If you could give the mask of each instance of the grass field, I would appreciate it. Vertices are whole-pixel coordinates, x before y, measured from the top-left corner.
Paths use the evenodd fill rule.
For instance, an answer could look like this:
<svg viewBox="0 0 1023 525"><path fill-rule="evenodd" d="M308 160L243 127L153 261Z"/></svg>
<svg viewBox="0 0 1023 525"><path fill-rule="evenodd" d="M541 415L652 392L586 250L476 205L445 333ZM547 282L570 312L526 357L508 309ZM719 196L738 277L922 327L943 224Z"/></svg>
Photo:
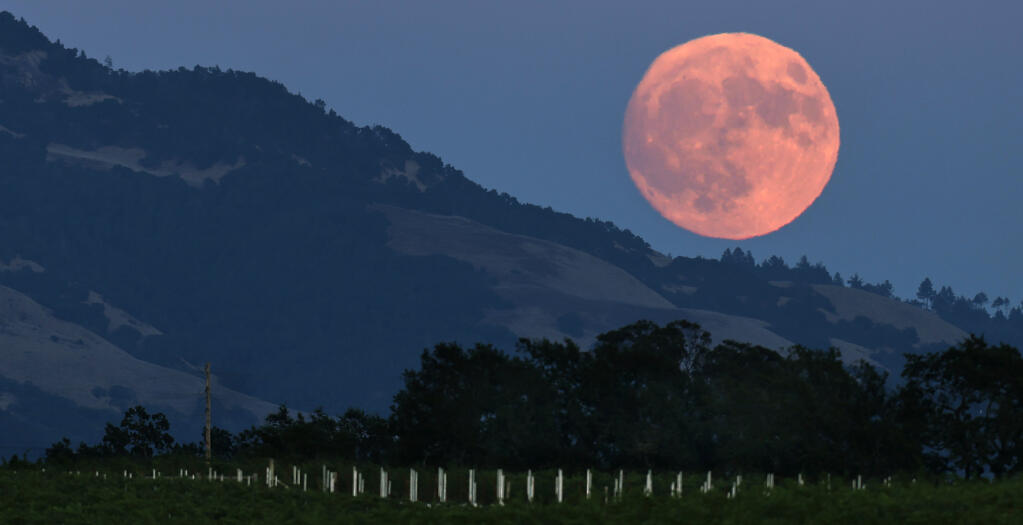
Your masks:
<svg viewBox="0 0 1023 525"><path fill-rule="evenodd" d="M867 481L865 490L853 490L848 480L832 479L830 490L824 480L808 480L804 486L779 478L771 491L764 489L763 476L746 475L734 500L726 497L733 480L720 479L707 495L697 490L704 476L689 475L681 499L668 496L669 473L655 477L653 496L643 496L643 473L627 474L623 499L604 503L604 485L611 486L611 473L594 474L594 497L586 499L582 472L566 477L564 504L554 501L554 472L537 472L535 502L525 501L525 473L509 474L512 490L506 506L494 505L494 471L479 472L479 507L467 506L467 471L454 470L449 475L448 504L437 504L435 494L435 471L420 471L420 503L408 503L407 469L391 469L392 495L388 499L379 497L379 469L366 467L366 493L354 498L350 495L350 482L331 495L318 489L320 470L309 465L309 491L287 484L269 490L262 482L240 484L233 480L183 479L176 477L178 470L164 467L160 479L153 480L149 469L136 468L133 479L125 479L123 469L74 473L41 469L0 470L0 523L92 524L97 523L310 523L573 523L678 523L861 524L884 523L917 524L950 523L1023 524L1023 481L918 482L896 479L889 488L874 480ZM291 466L278 466L278 477L291 482Z"/></svg>

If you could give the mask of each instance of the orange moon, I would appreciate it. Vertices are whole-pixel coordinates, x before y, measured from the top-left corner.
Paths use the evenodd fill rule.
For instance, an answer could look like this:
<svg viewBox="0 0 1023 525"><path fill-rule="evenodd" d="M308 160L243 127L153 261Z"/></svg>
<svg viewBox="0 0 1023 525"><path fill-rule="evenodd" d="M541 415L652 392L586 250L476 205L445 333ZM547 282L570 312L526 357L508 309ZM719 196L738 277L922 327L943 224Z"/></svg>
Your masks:
<svg viewBox="0 0 1023 525"><path fill-rule="evenodd" d="M698 38L664 52L650 65L628 103L623 129L623 150L629 174L641 193L660 214L677 225L703 236L743 240L776 231L803 213L821 193L830 178L837 159L840 141L837 114L827 89L803 57L795 51L761 36L743 33L725 33Z"/></svg>

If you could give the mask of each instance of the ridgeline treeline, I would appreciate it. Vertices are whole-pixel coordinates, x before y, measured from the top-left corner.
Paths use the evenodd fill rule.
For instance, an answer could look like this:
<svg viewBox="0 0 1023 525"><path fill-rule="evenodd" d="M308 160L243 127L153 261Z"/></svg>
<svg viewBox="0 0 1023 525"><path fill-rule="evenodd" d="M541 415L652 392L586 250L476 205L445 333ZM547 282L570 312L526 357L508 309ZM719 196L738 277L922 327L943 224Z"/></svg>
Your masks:
<svg viewBox="0 0 1023 525"><path fill-rule="evenodd" d="M957 293L951 286L937 285L928 277L921 281L914 298L900 298L894 294L894 285L887 279L880 283L868 283L856 273L846 279L838 272L832 274L822 262L811 264L805 254L794 266L789 266L780 256L772 255L757 264L752 252L737 248L724 251L718 262L724 267L742 271L763 281L787 281L803 284L828 284L861 290L894 299L935 312L941 318L970 333L983 334L992 339L1013 342L1023 341L1023 301L1014 304L1010 298L1003 296L992 297L982 291L972 296Z"/></svg>
<svg viewBox="0 0 1023 525"><path fill-rule="evenodd" d="M407 370L387 418L352 409L335 418L322 411L294 414L283 406L260 425L234 435L218 428L213 432L213 452L221 458L338 459L396 465L463 465L510 468L637 468L776 472L782 475L817 473L884 475L897 471L957 473L968 478L987 473L1002 477L1023 470L1023 358L1018 350L973 336L942 352L908 356L901 387L886 388L886 375L865 362L844 365L838 352L794 347L784 354L758 346L728 341L711 348L709 334L696 325L682 320L662 326L643 321L600 335L593 351L582 351L573 341L521 340L513 355L481 343L469 349L445 342L423 352L419 370ZM67 439L48 449L46 462L71 463L92 458L124 455L147 456L164 453L202 454L199 444L174 445L164 416L137 407L128 411L119 427L109 424L102 443L73 450Z"/></svg>

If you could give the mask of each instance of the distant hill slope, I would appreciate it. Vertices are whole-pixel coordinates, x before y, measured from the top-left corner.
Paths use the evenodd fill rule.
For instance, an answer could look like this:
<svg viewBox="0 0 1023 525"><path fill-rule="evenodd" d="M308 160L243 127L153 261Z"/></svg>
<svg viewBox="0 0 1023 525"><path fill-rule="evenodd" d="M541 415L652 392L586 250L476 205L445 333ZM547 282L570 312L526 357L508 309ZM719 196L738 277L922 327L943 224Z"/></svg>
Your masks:
<svg viewBox="0 0 1023 525"><path fill-rule="evenodd" d="M204 412L204 379L198 375L167 368L136 359L99 336L77 325L55 318L50 311L24 295L0 285L0 346L3 350L3 358L0 362L0 383L31 385L31 389L16 389L0 395L0 405L5 410L34 404L36 396L63 398L74 401L75 405L108 420L117 420L126 408L140 404L166 413L171 421L198 433L202 426L195 425ZM217 394L215 407L221 427L237 427L255 423L275 409L273 405L223 387L213 380ZM77 439L98 440L94 423L73 425L63 424L67 414L49 412L34 415L39 423Z"/></svg>
<svg viewBox="0 0 1023 525"><path fill-rule="evenodd" d="M440 341L487 341L509 348L520 337L573 337L585 343L601 332L643 318L662 322L683 317L701 323L719 339L738 339L777 348L796 344L839 347L848 360L868 359L897 372L903 351L922 351L954 343L965 331L932 312L874 293L838 286L823 267L800 264L792 269L774 258L757 265L746 252L728 252L722 261L661 255L640 238L605 221L578 218L482 188L432 154L414 151L396 134L383 127L360 127L256 74L210 68L134 72L116 71L54 42L8 13L0 13L0 281L5 293L49 316L43 325L88 336L109 357L180 385L195 374L186 363L211 362L224 388L302 409L385 408L398 386L402 369L416 366L421 350ZM0 370L0 412L25 422L29 396L13 392L32 383L37 403L66 402L85 410L109 410L85 385L128 387L139 400L157 400L125 376L105 376L105 368L81 367L80 387L59 389L45 382L46 363L81 357L71 344L17 330L7 335L0 352L29 352L18 369ZM269 405L225 390L223 402L255 414ZM0 310L0 323L15 323L25 308Z"/></svg>

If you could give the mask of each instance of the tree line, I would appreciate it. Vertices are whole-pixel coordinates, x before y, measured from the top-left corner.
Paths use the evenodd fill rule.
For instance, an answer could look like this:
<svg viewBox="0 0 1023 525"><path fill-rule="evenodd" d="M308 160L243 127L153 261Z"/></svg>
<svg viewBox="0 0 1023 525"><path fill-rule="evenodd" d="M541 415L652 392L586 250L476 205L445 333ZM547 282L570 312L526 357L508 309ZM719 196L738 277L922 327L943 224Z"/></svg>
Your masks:
<svg viewBox="0 0 1023 525"><path fill-rule="evenodd" d="M794 347L785 352L728 340L712 347L709 333L684 320L658 325L644 320L600 335L590 352L570 341L521 340L514 354L481 343L468 348L445 342L423 352L419 369L406 371L387 418L353 409L335 417L324 412L294 413L283 405L262 424L235 434L215 428L213 450L221 458L268 457L302 459L332 458L385 464L464 465L511 468L637 468L776 472L780 474L817 473L880 475L901 471L1004 476L1020 472L1023 452L1023 360L1018 349L972 336L942 352L908 356L900 387L889 387L888 375L867 362L844 363L837 351ZM145 457L166 453L202 454L200 444L175 444L164 416L130 408L119 426L108 424L102 443L73 448L65 438L47 450L46 461L66 463L85 458L130 455Z"/></svg>

